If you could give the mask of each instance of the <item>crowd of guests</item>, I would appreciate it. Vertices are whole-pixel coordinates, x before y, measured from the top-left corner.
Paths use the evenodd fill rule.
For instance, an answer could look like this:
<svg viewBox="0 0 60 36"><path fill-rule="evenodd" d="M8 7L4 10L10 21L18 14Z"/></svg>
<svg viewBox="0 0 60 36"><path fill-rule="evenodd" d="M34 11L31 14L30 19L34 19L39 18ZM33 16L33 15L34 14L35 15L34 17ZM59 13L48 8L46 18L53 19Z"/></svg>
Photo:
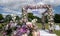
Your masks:
<svg viewBox="0 0 60 36"><path fill-rule="evenodd" d="M20 24L16 22L11 21L4 27L4 31L2 32L3 36L9 36L7 35L12 36L37 36L37 26L35 25L31 22L28 22L24 23L26 22L20 23Z"/></svg>

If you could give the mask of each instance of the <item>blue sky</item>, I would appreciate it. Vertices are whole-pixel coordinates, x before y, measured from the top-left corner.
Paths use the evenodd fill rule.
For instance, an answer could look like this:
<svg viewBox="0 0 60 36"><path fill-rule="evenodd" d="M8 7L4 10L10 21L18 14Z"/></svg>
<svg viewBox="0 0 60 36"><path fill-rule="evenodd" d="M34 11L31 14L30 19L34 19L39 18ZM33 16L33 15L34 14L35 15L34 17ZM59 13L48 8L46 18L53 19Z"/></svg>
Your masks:
<svg viewBox="0 0 60 36"><path fill-rule="evenodd" d="M32 4L41 4L42 1L43 4L47 3L45 4L49 4L53 6L54 12L55 13L56 13L60 14L60 0L0 0L0 13L4 15L10 14L15 13L13 14L21 15L21 10L25 5ZM36 14L34 15L40 16L41 14L42 13L38 14L40 13L35 13L40 11L36 11L32 13Z"/></svg>
<svg viewBox="0 0 60 36"><path fill-rule="evenodd" d="M52 8L54 9L54 13L60 14L60 4L59 6Z"/></svg>

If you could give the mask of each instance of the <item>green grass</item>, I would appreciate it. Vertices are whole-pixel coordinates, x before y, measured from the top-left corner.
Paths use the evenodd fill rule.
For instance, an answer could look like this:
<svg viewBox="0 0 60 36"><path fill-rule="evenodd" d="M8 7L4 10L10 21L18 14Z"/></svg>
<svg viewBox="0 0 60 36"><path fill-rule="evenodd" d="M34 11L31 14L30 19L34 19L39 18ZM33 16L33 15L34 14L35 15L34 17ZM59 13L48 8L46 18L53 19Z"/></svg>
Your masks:
<svg viewBox="0 0 60 36"><path fill-rule="evenodd" d="M60 36L60 31L53 31L59 36Z"/></svg>
<svg viewBox="0 0 60 36"><path fill-rule="evenodd" d="M39 23L37 24L38 28L40 28L41 30L42 26L41 23ZM47 23L45 26L47 30L49 25Z"/></svg>

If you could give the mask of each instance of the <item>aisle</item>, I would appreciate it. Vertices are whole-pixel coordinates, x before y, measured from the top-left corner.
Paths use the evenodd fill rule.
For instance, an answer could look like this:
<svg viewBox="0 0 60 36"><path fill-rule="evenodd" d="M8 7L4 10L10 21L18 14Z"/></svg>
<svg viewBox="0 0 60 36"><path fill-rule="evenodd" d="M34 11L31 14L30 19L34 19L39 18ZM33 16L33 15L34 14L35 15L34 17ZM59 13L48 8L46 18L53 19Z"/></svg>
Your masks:
<svg viewBox="0 0 60 36"><path fill-rule="evenodd" d="M40 36L58 36L56 34L52 34L47 31L43 30L40 30Z"/></svg>

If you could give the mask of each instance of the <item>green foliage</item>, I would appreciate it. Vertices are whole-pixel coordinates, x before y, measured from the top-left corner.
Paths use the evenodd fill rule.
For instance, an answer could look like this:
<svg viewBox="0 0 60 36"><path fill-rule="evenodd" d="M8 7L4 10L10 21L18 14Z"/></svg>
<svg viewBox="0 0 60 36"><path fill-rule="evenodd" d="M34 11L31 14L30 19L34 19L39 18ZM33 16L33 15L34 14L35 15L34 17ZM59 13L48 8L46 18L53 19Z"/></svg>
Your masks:
<svg viewBox="0 0 60 36"><path fill-rule="evenodd" d="M60 14L55 14L55 18L54 19L55 23L60 23Z"/></svg>
<svg viewBox="0 0 60 36"><path fill-rule="evenodd" d="M5 20L4 18L5 22L11 21L9 20L13 20L12 19L11 15L6 15Z"/></svg>
<svg viewBox="0 0 60 36"><path fill-rule="evenodd" d="M34 17L33 18L33 13L28 13L28 18L29 18L33 19Z"/></svg>
<svg viewBox="0 0 60 36"><path fill-rule="evenodd" d="M1 29L5 26L6 26L7 23L0 23L0 29Z"/></svg>
<svg viewBox="0 0 60 36"><path fill-rule="evenodd" d="M21 18L18 16L16 16L16 20L19 20Z"/></svg>
<svg viewBox="0 0 60 36"><path fill-rule="evenodd" d="M0 15L0 20L4 19L3 18L3 15L1 13Z"/></svg>
<svg viewBox="0 0 60 36"><path fill-rule="evenodd" d="M28 20L30 21L36 18L38 21L37 20L38 23L41 22L41 18L38 17L33 15L33 13L28 13Z"/></svg>
<svg viewBox="0 0 60 36"><path fill-rule="evenodd" d="M2 25L0 23L0 29L2 29Z"/></svg>

